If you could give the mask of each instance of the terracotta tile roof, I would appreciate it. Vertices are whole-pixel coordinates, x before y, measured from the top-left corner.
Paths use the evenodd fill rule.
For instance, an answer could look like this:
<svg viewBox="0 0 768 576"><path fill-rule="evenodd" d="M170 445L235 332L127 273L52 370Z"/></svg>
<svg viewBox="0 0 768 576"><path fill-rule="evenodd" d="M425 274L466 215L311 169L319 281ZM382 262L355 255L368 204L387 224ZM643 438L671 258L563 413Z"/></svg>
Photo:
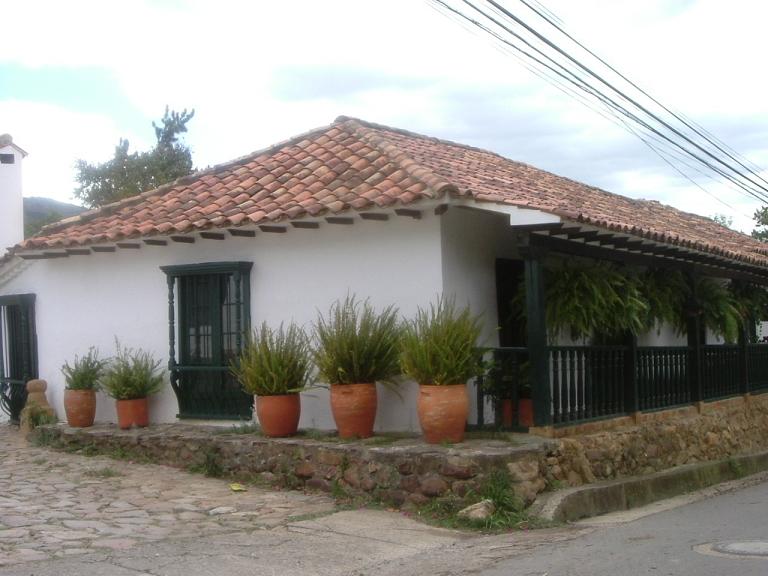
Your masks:
<svg viewBox="0 0 768 576"><path fill-rule="evenodd" d="M185 234L209 229L268 224L310 217L338 215L345 212L410 205L420 200L453 197L543 210L571 221L694 249L768 267L768 247L752 238L716 224L712 220L651 201L634 200L540 170L487 151L341 116L336 122L255 153L181 179L145 193L45 227L39 235L25 241L16 250L62 248L157 235Z"/></svg>

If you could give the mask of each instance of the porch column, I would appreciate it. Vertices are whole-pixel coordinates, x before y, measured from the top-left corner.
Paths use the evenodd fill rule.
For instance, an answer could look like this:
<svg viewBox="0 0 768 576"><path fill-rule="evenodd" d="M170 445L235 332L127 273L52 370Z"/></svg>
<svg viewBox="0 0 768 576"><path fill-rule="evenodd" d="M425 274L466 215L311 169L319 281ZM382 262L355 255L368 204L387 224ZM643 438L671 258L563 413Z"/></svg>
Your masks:
<svg viewBox="0 0 768 576"><path fill-rule="evenodd" d="M531 387L532 391L534 415L534 425L538 427L552 425L551 390L550 385L545 310L544 285L542 259L544 252L541 248L530 246L521 241L520 252L524 260L526 298L527 344L529 355Z"/></svg>
<svg viewBox="0 0 768 576"><path fill-rule="evenodd" d="M691 398L691 402L701 402L704 400L702 386L702 361L703 359L701 347L701 312L696 293L696 280L697 276L693 273L689 273L687 277L690 292L689 299L686 305L687 325L687 336L689 352L688 376Z"/></svg>

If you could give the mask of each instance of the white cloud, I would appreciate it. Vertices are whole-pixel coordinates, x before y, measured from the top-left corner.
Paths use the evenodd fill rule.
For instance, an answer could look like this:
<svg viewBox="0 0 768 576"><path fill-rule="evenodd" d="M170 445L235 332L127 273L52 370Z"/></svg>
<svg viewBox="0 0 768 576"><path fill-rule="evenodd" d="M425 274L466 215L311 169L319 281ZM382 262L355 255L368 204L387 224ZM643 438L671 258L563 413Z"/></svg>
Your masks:
<svg viewBox="0 0 768 576"><path fill-rule="evenodd" d="M158 117L164 106L196 108L188 139L198 165L216 164L330 121L342 113L467 142L634 197L654 198L700 213L729 212L744 230L757 203L704 179L701 184L736 208L733 212L683 180L630 135L533 76L509 56L496 51L487 39L469 33L431 9L426 1L401 0L379 3L344 0L271 2L223 0L215 3L204 0L105 2L90 0L52 1L28 0L5 6L4 19L20 24L4 30L2 61L34 66L101 67L114 77L128 100L149 119ZM550 0L544 2L563 19L568 30L659 98L705 125L727 132L726 140L759 162L768 163L768 100L764 99L766 81L760 71L764 22L768 17L768 5L751 2L620 0L614 2ZM109 154L120 135L130 137L147 126L117 126L106 118L49 107L49 121L72 129L72 146L64 150L37 136L25 143L41 163L27 163L27 182L50 182L50 195L71 187L71 164L77 156L95 160ZM36 106L14 103L17 125L38 124ZM320 82L309 71L337 71L331 80ZM544 25L517 4L507 3L539 27Z"/></svg>
<svg viewBox="0 0 768 576"><path fill-rule="evenodd" d="M71 194L75 187L73 166L76 159L83 158L92 161L100 161L109 158L121 134L129 137L109 117L93 114L78 113L55 105L14 101L0 101L0 128L13 136L14 142L30 154L24 159L23 172L23 192L25 196L43 196L71 202Z"/></svg>

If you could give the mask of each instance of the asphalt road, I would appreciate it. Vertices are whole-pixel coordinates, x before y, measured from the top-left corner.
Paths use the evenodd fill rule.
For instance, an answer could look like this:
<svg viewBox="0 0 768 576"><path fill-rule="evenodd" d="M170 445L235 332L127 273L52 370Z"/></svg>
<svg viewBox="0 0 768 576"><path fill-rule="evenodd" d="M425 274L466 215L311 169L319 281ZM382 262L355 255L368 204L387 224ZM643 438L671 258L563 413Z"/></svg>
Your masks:
<svg viewBox="0 0 768 576"><path fill-rule="evenodd" d="M543 545L516 557L502 560L495 566L479 572L484 576L604 576L643 575L666 576L768 576L768 557L743 557L718 554L710 548L713 543L763 541L768 552L768 482L756 485L689 504L632 521L616 524L601 522L589 533L571 540Z"/></svg>

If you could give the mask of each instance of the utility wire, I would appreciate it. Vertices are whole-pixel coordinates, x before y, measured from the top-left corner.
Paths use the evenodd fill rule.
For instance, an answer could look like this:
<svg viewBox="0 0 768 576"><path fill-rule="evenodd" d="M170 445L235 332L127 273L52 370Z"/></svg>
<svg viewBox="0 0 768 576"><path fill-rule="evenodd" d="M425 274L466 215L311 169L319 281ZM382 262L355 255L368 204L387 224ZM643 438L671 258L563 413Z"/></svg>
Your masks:
<svg viewBox="0 0 768 576"><path fill-rule="evenodd" d="M523 4L556 29L562 34L646 97L710 144L756 176L765 183L768 184L767 180L744 163L749 161L705 129L682 114L669 108L606 61L567 32L561 25L562 21L537 1L538 9L525 0L518 0ZM757 167L758 170L763 171L761 168Z"/></svg>
<svg viewBox="0 0 768 576"><path fill-rule="evenodd" d="M448 10L470 22L503 43L512 48L576 86L580 89L599 99L604 103L678 148L685 153L691 156L711 170L718 173L744 191L762 202L766 202L766 197L760 196L761 191L753 189L719 167L713 165L703 158L687 149L643 120L610 97L598 91L592 87L582 78L545 53L530 42L467 0L463 1L468 5L502 29L510 34L552 63L556 68L548 64L498 33L441 0L433 0Z"/></svg>
<svg viewBox="0 0 768 576"><path fill-rule="evenodd" d="M758 188L760 194L768 194L768 188L757 182L748 175L723 160L676 128L659 117L632 97L627 95L602 76L580 62L518 17L494 0L486 0L486 2L501 12L508 18L523 28L544 44L562 56L615 93L673 133L695 147L713 160ZM486 14L487 18L491 19L499 26L511 33L510 29ZM470 0L463 0L465 4L481 12ZM768 197L763 197L762 201L767 201ZM750 169L749 174L755 175Z"/></svg>

